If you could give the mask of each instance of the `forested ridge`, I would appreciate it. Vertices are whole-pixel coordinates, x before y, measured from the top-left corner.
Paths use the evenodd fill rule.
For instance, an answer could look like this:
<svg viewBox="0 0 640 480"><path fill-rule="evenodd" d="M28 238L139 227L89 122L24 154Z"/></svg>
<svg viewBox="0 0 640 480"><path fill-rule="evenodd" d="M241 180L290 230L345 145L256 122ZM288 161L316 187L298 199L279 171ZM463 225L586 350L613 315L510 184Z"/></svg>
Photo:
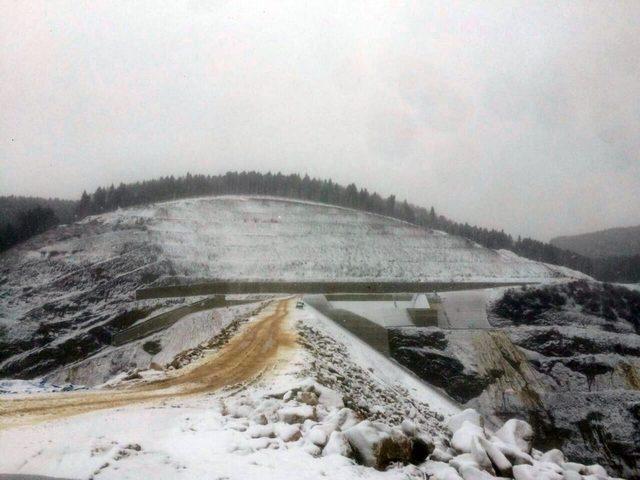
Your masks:
<svg viewBox="0 0 640 480"><path fill-rule="evenodd" d="M181 177L164 177L157 179L96 189L91 195L85 191L75 205L74 218L78 220L88 215L103 213L125 207L175 199L210 195L243 194L279 196L314 201L351 208L388 216L412 223L424 228L443 230L448 233L465 237L491 249L508 249L526 258L567 267L584 272L605 281L627 281L632 282L640 280L640 256L593 259L529 238L515 238L501 230L483 228L453 221L437 213L433 207L426 208L410 204L405 200L399 201L394 194L386 197L351 184L345 187L330 180L322 180L294 174L289 175L253 172L229 172L223 175L188 175ZM21 225L6 224L1 232L0 247L4 250L34 234L40 233L55 224L59 219L52 219L49 213L55 213L48 207L52 212L31 211L27 217L21 216ZM39 223L29 228L22 228L26 219Z"/></svg>
<svg viewBox="0 0 640 480"><path fill-rule="evenodd" d="M71 200L63 200L55 198L44 198L20 196L6 196L0 198L0 251L5 250L13 245L45 231L50 228L61 223L67 223L73 221L76 216L77 201Z"/></svg>

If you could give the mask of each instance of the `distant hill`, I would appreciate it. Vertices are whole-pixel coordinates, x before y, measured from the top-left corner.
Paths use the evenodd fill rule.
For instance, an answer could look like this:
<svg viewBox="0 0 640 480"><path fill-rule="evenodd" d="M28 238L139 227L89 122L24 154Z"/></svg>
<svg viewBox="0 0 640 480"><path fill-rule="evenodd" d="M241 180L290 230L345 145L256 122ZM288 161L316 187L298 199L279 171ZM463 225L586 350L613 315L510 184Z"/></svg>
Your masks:
<svg viewBox="0 0 640 480"><path fill-rule="evenodd" d="M550 243L555 246L563 249L572 251L591 258L595 258L613 256L627 256L640 255L640 226L615 228L579 235L554 237Z"/></svg>

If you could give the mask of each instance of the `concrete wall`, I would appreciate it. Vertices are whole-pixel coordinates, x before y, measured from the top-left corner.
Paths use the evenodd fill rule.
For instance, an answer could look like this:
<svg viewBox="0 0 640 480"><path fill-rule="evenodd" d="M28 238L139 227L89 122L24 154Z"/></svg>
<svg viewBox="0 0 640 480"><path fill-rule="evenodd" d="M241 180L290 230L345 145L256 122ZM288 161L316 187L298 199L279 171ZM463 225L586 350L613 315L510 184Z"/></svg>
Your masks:
<svg viewBox="0 0 640 480"><path fill-rule="evenodd" d="M376 293L425 292L467 290L505 286L523 285L527 283L464 282L403 282L373 281L351 282L305 282L223 281L212 281L197 284L150 287L137 290L136 299L143 299L169 297L179 297L199 295L225 294L266 293L334 294L341 293L357 294Z"/></svg>

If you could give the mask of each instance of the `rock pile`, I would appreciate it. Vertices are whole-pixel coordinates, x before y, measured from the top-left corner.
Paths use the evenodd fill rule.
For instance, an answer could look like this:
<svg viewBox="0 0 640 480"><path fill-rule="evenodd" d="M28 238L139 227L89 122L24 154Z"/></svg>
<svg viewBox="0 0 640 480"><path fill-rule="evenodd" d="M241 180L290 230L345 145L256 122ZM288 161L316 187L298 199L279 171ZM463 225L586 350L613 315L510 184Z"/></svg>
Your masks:
<svg viewBox="0 0 640 480"><path fill-rule="evenodd" d="M485 428L483 418L474 409L468 409L449 419L446 425L451 436L447 448L436 448L427 461L420 467L434 480L487 480L497 478L512 478L516 480L605 480L611 478L601 465L584 465L567 461L561 451L555 449L544 453L532 448L534 434L531 426L522 420L510 419L497 431L491 432Z"/></svg>
<svg viewBox="0 0 640 480"><path fill-rule="evenodd" d="M396 465L413 465L407 473L438 480L482 480L499 479L532 480L605 480L610 478L604 468L599 465L585 465L569 462L559 450L542 452L532 448L534 433L530 425L522 420L510 419L499 430L492 432L485 428L483 417L474 410L468 409L448 419L446 426L447 433L441 438L432 438L410 419L406 419L398 426L391 426L381 421L372 421L345 407L341 395L309 378L294 389L256 399L247 396L233 397L224 404L223 411L231 427L246 434L248 440L231 449L243 453L259 449L300 448L308 454L316 457L338 455L364 466L383 470Z"/></svg>
<svg viewBox="0 0 640 480"><path fill-rule="evenodd" d="M222 411L230 418L232 428L244 432L252 439L264 439L263 443L252 442L252 448L280 448L301 447L309 454L317 456L340 455L365 466L383 469L392 464L418 464L423 462L434 449L432 438L421 432L411 420L405 420L402 425L393 427L382 422L366 420L353 410L345 407L341 396L332 390L310 379L302 382L300 387L278 394L272 394L257 401L245 396L226 402ZM248 446L241 445L240 450Z"/></svg>

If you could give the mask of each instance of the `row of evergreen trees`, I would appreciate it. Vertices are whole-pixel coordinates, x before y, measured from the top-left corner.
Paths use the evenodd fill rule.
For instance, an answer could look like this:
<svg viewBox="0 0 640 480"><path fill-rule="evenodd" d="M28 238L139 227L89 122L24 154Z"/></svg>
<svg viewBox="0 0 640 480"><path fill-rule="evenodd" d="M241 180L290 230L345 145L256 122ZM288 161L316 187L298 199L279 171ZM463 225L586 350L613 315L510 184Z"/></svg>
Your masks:
<svg viewBox="0 0 640 480"><path fill-rule="evenodd" d="M567 267L584 272L606 281L640 281L640 257L620 257L594 260L531 238L519 238L515 240L502 230L488 229L456 222L436 213L433 207L428 209L410 204L406 200L398 201L395 195L385 197L352 184L345 187L330 180L322 180L294 174L290 175L252 172L229 172L223 175L188 175L181 177L163 177L158 179L97 189L92 195L84 191L75 209L75 218L79 219L88 215L102 213L130 206L197 196L236 194L266 195L302 199L347 207L389 216L427 228L439 229L448 233L465 237L491 249L509 249L526 258ZM20 234L13 234L14 243L0 242L0 248L4 249L26 238L29 231L40 232L51 226L54 220L40 212L32 212L20 224ZM26 227L28 222L35 222L35 230Z"/></svg>

